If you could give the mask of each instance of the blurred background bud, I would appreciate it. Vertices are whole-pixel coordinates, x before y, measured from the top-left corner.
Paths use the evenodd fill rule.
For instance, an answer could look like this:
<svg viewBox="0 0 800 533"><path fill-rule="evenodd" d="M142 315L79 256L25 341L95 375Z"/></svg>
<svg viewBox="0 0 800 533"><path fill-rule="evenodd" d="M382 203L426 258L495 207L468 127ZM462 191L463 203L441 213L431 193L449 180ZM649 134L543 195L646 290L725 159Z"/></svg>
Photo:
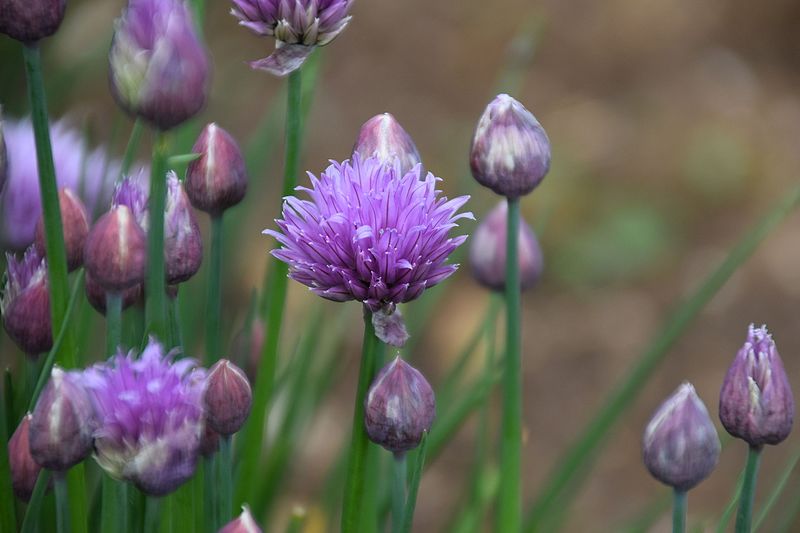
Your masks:
<svg viewBox="0 0 800 533"><path fill-rule="evenodd" d="M201 132L191 151L201 156L189 164L185 181L186 191L193 206L214 216L241 202L247 190L247 172L241 151L235 139L225 130L214 123L209 123Z"/></svg>
<svg viewBox="0 0 800 533"><path fill-rule="evenodd" d="M469 260L473 277L481 284L492 290L501 292L505 291L507 230L507 216L508 208L506 199L494 207L478 225L470 240ZM530 288L538 281L544 268L542 251L534 232L526 222L520 219L518 246L518 255L520 274L520 284L522 290Z"/></svg>
<svg viewBox="0 0 800 533"><path fill-rule="evenodd" d="M126 177L117 184L112 195L112 205L123 205L129 208L138 225L146 232L148 227L148 207L149 185L145 171L142 168L139 172Z"/></svg>
<svg viewBox="0 0 800 533"><path fill-rule="evenodd" d="M73 271L83 264L83 256L86 238L89 231L89 217L85 207L79 197L70 189L62 188L59 192L59 200L64 240L67 257L68 271ZM46 256L44 221L43 215L39 217L35 232L35 244L41 255Z"/></svg>
<svg viewBox="0 0 800 533"><path fill-rule="evenodd" d="M373 117L363 124L353 149L353 154L357 153L364 159L375 156L385 164L393 165L395 158L398 158L402 174L410 171L413 167L421 162L421 158L416 146L408 133L390 113L384 113Z"/></svg>
<svg viewBox="0 0 800 533"><path fill-rule="evenodd" d="M9 463L11 474L12 487L15 494L19 499L25 502L29 501L39 474L42 467L34 461L30 453L29 440L30 423L32 416L29 412L22 420L9 441L8 446Z"/></svg>
<svg viewBox="0 0 800 533"><path fill-rule="evenodd" d="M489 104L480 118L473 137L470 152L470 163L473 176L481 184L498 194L511 198L515 198L529 193L540 183L549 170L551 157L549 140L543 128L533 115L520 103L509 95L500 94Z"/></svg>
<svg viewBox="0 0 800 533"><path fill-rule="evenodd" d="M19 260L15 255L6 254L7 266L7 276L5 286L0 297L0 310L2 314L4 328L20 349L32 357L49 350L52 346L51 320L46 261L32 245Z"/></svg>
<svg viewBox="0 0 800 533"><path fill-rule="evenodd" d="M720 394L719 413L722 424L730 434L745 441L752 446L760 446L764 444L778 444L788 436L792 428L795 405L788 378L772 337L765 326L758 328L751 324L744 344L737 354L725 377Z"/></svg>
<svg viewBox="0 0 800 533"><path fill-rule="evenodd" d="M697 395L693 386L689 383L683 383L655 412L645 430L643 438L643 461L652 476L663 483L681 491L687 491L709 476L716 466L721 450L721 444L716 430L703 403Z"/></svg>
<svg viewBox="0 0 800 533"><path fill-rule="evenodd" d="M2 0L0 7L0 32L24 43L32 43L55 33L58 29L64 17L66 8L66 0Z"/></svg>
<svg viewBox="0 0 800 533"><path fill-rule="evenodd" d="M199 270L203 257L203 246L201 233L195 216L183 185L175 173L171 171L167 177L167 191L164 230L165 273L167 285L174 285L188 280Z"/></svg>
<svg viewBox="0 0 800 533"><path fill-rule="evenodd" d="M224 526L218 533L262 533L262 531L253 518L248 507L246 505L242 507L242 513L235 519Z"/></svg>
<svg viewBox="0 0 800 533"><path fill-rule="evenodd" d="M237 432L243 425L249 415L252 404L252 392L250 383L242 370L226 359L221 359L210 368L208 376L204 400L207 423L213 430L222 435L230 435Z"/></svg>
<svg viewBox="0 0 800 533"><path fill-rule="evenodd" d="M405 452L418 446L424 433L430 429L435 417L435 398L432 388L422 374L398 356L378 373L369 390L365 402L365 428L370 439L390 451L397 453Z"/></svg>
<svg viewBox="0 0 800 533"><path fill-rule="evenodd" d="M123 291L144 281L146 261L146 237L141 227L137 224L131 211L125 205L117 205L99 219L91 229L87 239L84 256L86 270L96 283L108 291Z"/></svg>

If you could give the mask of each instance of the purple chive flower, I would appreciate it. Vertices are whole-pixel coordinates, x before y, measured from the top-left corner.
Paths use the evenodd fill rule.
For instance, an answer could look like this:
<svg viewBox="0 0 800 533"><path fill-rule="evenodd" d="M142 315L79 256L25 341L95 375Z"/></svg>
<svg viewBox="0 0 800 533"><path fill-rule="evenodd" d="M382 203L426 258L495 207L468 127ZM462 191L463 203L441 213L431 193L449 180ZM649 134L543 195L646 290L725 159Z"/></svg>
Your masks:
<svg viewBox="0 0 800 533"><path fill-rule="evenodd" d="M43 352L49 351L52 346L51 320L46 261L32 245L20 259L10 254L6 254L7 262L7 278L0 297L0 307L4 327L11 338L24 352L31 356L36 356Z"/></svg>
<svg viewBox="0 0 800 533"><path fill-rule="evenodd" d="M5 34L23 43L32 43L55 33L60 26L64 17L66 8L66 0L3 0L0 4L0 32Z"/></svg>
<svg viewBox="0 0 800 533"><path fill-rule="evenodd" d="M36 224L42 212L41 206L35 143L31 121L6 121L4 130L8 156L8 180L5 190L0 197L0 247L18 251L26 249L34 241ZM68 128L64 122L55 122L50 129L58 188L68 188L77 193L90 214L97 212L98 206L107 206L113 187L113 178L118 172L118 162L109 160L104 148L100 148L87 152L81 135L78 131Z"/></svg>
<svg viewBox="0 0 800 533"><path fill-rule="evenodd" d="M352 17L348 14L353 0L232 0L234 6L230 13L239 19L239 24L262 36L273 36L276 40L276 49L269 57L251 63L252 68L265 70L277 76L284 76L300 67L316 46L323 46L329 43L343 31Z"/></svg>
<svg viewBox="0 0 800 533"><path fill-rule="evenodd" d="M167 190L164 232L165 270L167 285L174 285L188 280L199 270L203 256L203 247L201 233L195 216L183 185L174 172L170 171L167 176Z"/></svg>
<svg viewBox="0 0 800 533"><path fill-rule="evenodd" d="M126 355L119 353L107 362L96 365L82 372L82 381L94 403L99 425L95 432L95 460L113 477L131 482L146 494L160 496L172 492L191 477L195 471L203 429L203 411L202 400L205 383L205 370L198 367L193 359L173 360L173 353L164 353L163 347L152 338L139 358L133 351Z"/></svg>
<svg viewBox="0 0 800 533"><path fill-rule="evenodd" d="M737 354L725 377L720 394L719 412L720 420L727 431L735 437L742 439L752 446L760 446L766 444L775 445L784 440L791 432L795 406L788 378L772 337L765 326L757 328L750 324L746 341Z"/></svg>
<svg viewBox="0 0 800 533"><path fill-rule="evenodd" d="M130 0L121 18L117 21L111 49L109 54L111 87L113 95L119 105L131 115L140 117L162 130L167 130L187 120L199 112L205 104L208 92L210 67L206 51L196 33L190 12L182 0Z"/></svg>
<svg viewBox="0 0 800 533"><path fill-rule="evenodd" d="M393 116L387 112L373 117L363 124L353 149L353 153L357 153L363 158L376 157L387 164L393 164L394 158L399 158L402 174L412 170L415 165L421 163L421 158L417 148L411 137Z"/></svg>
<svg viewBox="0 0 800 533"><path fill-rule="evenodd" d="M683 383L658 409L647 426L643 438L643 462L653 477L667 485L682 491L689 490L711 474L717 463L721 449L721 444L716 430L703 403L690 383Z"/></svg>
<svg viewBox="0 0 800 533"><path fill-rule="evenodd" d="M285 199L282 219L275 220L281 231L264 230L283 245L271 253L289 265L291 277L326 299L341 302L351 300L362 301L371 311L392 310L396 304L411 301L452 274L458 266L445 263L450 255L468 236L449 237L449 232L460 218L473 218L471 213L457 213L469 198L462 196L448 201L435 187L439 179L430 173L422 178L420 166L403 175L396 160L394 167L385 165L377 158L361 159L357 154L352 161L333 162L319 178L310 174L312 188L297 187L308 194L310 201L291 196Z"/></svg>
<svg viewBox="0 0 800 533"><path fill-rule="evenodd" d="M506 261L507 220L508 205L506 200L502 200L479 224L474 232L470 243L469 258L473 276L480 284L492 290L501 292L505 291ZM524 290L534 285L541 275L544 267L542 252L533 230L524 220L520 220L518 243L518 258L521 290Z"/></svg>

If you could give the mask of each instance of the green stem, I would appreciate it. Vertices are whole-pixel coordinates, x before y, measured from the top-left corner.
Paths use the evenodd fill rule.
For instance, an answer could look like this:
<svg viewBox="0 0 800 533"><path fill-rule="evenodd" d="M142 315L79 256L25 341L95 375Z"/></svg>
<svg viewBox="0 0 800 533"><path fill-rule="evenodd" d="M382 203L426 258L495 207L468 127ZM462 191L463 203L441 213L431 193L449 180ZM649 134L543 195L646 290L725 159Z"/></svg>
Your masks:
<svg viewBox="0 0 800 533"><path fill-rule="evenodd" d="M243 504L255 489L264 435L264 428L267 422L269 402L272 392L277 364L280 332L284 314L288 277L288 267L283 261L274 261L270 273L268 285L266 289L268 294L266 336L262 351L261 362L254 389L253 408L243 434L244 440L242 460L236 498L237 506ZM299 161L302 122L301 95L302 81L301 68L289 74L286 125L285 158L283 184L283 196L293 193L296 184Z"/></svg>
<svg viewBox="0 0 800 533"><path fill-rule="evenodd" d="M365 306L364 311L364 334L358 384L355 398L352 430L347 469L342 511L341 528L342 533L352 533L358 531L361 517L361 510L360 506L365 495L364 491L366 479L367 459L367 452L369 445L369 440L364 427L364 399L376 371L376 352L380 342L375 336L372 321L372 314Z"/></svg>
<svg viewBox="0 0 800 533"><path fill-rule="evenodd" d="M145 498L145 511L143 531L147 533L160 531L160 499L156 497L147 495Z"/></svg>
<svg viewBox="0 0 800 533"><path fill-rule="evenodd" d="M128 175L139 146L144 128L143 122L141 119L137 118L134 123L130 135L123 157L120 168L119 180Z"/></svg>
<svg viewBox="0 0 800 533"><path fill-rule="evenodd" d="M218 507L215 496L217 489L217 470L218 454L213 454L203 459L203 484L204 496L202 505L205 522L205 529L207 533L215 533L219 528Z"/></svg>
<svg viewBox="0 0 800 533"><path fill-rule="evenodd" d="M167 326L166 313L165 275L164 256L164 224L166 197L166 176L165 172L166 158L166 145L164 133L159 132L156 137L153 150L150 180L150 195L148 205L149 216L148 239L148 264L146 282L146 316L147 332L153 334L162 342L166 341Z"/></svg>
<svg viewBox="0 0 800 533"><path fill-rule="evenodd" d="M687 497L687 492L675 488L673 498L673 533L685 533L686 529Z"/></svg>
<svg viewBox="0 0 800 533"><path fill-rule="evenodd" d="M54 472L54 488L56 504L56 513L57 529L58 533L70 533L70 519L68 493L67 482L64 472Z"/></svg>
<svg viewBox="0 0 800 533"><path fill-rule="evenodd" d="M498 502L498 531L514 533L520 531L521 511L520 489L521 483L521 401L522 379L521 375L520 286L518 255L518 242L520 207L518 198L508 198L508 205L506 256L506 345L503 375L503 399L501 445L500 483Z"/></svg>
<svg viewBox="0 0 800 533"><path fill-rule="evenodd" d="M233 466L232 459L232 437L229 435L224 435L220 437L220 445L219 454L217 459L219 476L218 486L219 524L221 526L229 522L232 516L232 470Z"/></svg>
<svg viewBox="0 0 800 533"><path fill-rule="evenodd" d="M36 147L40 191L44 222L52 330L57 333L65 319L68 297L68 284L66 254L55 169L53 160L45 93L42 76L40 51L37 44L23 46L23 53ZM58 355L57 361L64 367L71 368L75 366L75 352L72 336L68 334L63 350Z"/></svg>
<svg viewBox="0 0 800 533"><path fill-rule="evenodd" d="M222 240L223 236L223 213L211 218L212 241L210 252L210 261L206 318L206 363L210 365L221 357L220 334L222 254L223 246Z"/></svg>
<svg viewBox="0 0 800 533"><path fill-rule="evenodd" d="M393 471L393 481L391 497L392 497L392 533L401 533L403 524L405 509L406 495L407 465L406 454L402 452L395 454L392 467Z"/></svg>
<svg viewBox="0 0 800 533"><path fill-rule="evenodd" d="M750 446L748 452L744 473L744 477L738 511L735 524L735 533L749 533L751 530L753 505L756 487L756 483L761 455L761 446Z"/></svg>
<svg viewBox="0 0 800 533"><path fill-rule="evenodd" d="M118 481L110 477L107 473L103 473L101 482L102 488L101 511L101 531L113 531L116 533L127 533L128 529L128 515L127 486L124 482Z"/></svg>
<svg viewBox="0 0 800 533"><path fill-rule="evenodd" d="M122 320L121 316L122 310L122 297L121 293L115 292L106 292L106 325L107 329L106 340L106 355L111 356L116 353L121 343Z"/></svg>
<svg viewBox="0 0 800 533"><path fill-rule="evenodd" d="M417 452L416 462L409 483L405 509L405 514L403 524L402 533L410 533L412 528L413 518L415 510L418 492L426 457L427 438L429 434L424 433Z"/></svg>

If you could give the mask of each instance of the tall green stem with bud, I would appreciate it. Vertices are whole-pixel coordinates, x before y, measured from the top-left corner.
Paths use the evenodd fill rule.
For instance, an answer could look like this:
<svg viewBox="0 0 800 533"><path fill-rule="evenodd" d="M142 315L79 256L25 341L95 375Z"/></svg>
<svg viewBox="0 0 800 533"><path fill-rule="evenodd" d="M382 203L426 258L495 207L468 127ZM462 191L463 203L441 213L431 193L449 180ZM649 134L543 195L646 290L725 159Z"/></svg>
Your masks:
<svg viewBox="0 0 800 533"><path fill-rule="evenodd" d="M687 499L687 491L675 489L673 496L673 533L684 533L686 529Z"/></svg>
<svg viewBox="0 0 800 533"><path fill-rule="evenodd" d="M750 446L748 452L747 459L744 471L744 476L738 511L735 526L735 533L749 533L751 529L754 499L762 447L760 446Z"/></svg>
<svg viewBox="0 0 800 533"><path fill-rule="evenodd" d="M210 261L207 308L206 313L206 363L210 365L221 357L220 332L221 304L221 277L222 263L223 213L212 216L211 221L212 242L210 252Z"/></svg>

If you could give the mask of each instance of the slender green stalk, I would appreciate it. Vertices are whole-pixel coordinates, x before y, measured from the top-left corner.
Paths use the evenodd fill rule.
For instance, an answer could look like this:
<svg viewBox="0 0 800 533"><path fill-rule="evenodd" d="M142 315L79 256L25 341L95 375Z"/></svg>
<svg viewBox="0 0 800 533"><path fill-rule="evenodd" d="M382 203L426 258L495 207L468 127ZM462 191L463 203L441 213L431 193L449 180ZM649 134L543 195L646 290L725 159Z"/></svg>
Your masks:
<svg viewBox="0 0 800 533"><path fill-rule="evenodd" d="M268 292L266 336L262 352L261 362L254 390L253 409L243 433L244 440L239 482L237 486L236 500L237 506L243 504L247 498L255 489L260 460L264 430L268 415L269 400L271 396L277 364L280 332L285 308L288 266L280 261L273 261L269 278L270 282L266 288ZM302 127L302 81L301 68L289 74L289 79L285 139L285 155L283 185L283 196L291 194L296 185L299 162L300 146Z"/></svg>
<svg viewBox="0 0 800 533"><path fill-rule="evenodd" d="M203 467L204 499L202 508L204 512L205 525L207 533L215 533L219 528L218 506L216 503L217 481L218 477L217 472L217 464L218 460L216 454L207 457L203 459Z"/></svg>
<svg viewBox="0 0 800 533"><path fill-rule="evenodd" d="M406 501L405 512L403 524L402 533L410 533L412 528L413 518L416 506L417 496L425 462L426 455L427 433L424 433L417 452L416 460L408 488L408 493Z"/></svg>
<svg viewBox="0 0 800 533"><path fill-rule="evenodd" d="M45 493L48 487L51 475L51 471L43 469L40 472L34 487L33 492L27 506L21 529L21 533L33 533L39 531L38 522L42 513L41 509Z"/></svg>
<svg viewBox="0 0 800 533"><path fill-rule="evenodd" d="M794 211L800 202L800 187L792 187L740 240L716 270L709 274L695 292L691 295L671 314L659 333L641 355L626 377L615 389L573 445L569 448L546 481L540 495L527 513L524 530L527 533L537 532L544 518L557 507L560 512L566 512L569 502L564 493L576 483L577 478L588 469L597 450L626 409L635 403L635 398L674 344L693 323L694 319L771 232Z"/></svg>
<svg viewBox="0 0 800 533"><path fill-rule="evenodd" d="M223 239L223 214L211 217L212 244L211 242L207 305L206 314L206 363L210 365L221 357L220 334L221 302L221 280Z"/></svg>
<svg viewBox="0 0 800 533"><path fill-rule="evenodd" d="M401 452L394 455L392 463L393 475L392 494L391 492L392 502L392 533L401 533L404 519L406 496L407 466L406 454Z"/></svg>
<svg viewBox="0 0 800 533"><path fill-rule="evenodd" d="M54 474L54 488L56 504L56 513L57 529L58 533L70 533L70 520L67 482L64 473L59 472Z"/></svg>
<svg viewBox="0 0 800 533"><path fill-rule="evenodd" d="M738 512L736 517L735 528L735 533L749 533L751 530L753 506L758 472L761 455L761 446L750 446L748 452L744 473L744 477Z"/></svg>
<svg viewBox="0 0 800 533"><path fill-rule="evenodd" d="M142 120L138 118L134 122L121 164L120 169L119 179L121 179L129 173L134 159L138 150L144 128Z"/></svg>
<svg viewBox="0 0 800 533"><path fill-rule="evenodd" d="M15 508L15 497L13 492L8 450L8 427L10 416L11 407L6 400L5 396L0 394L0 510L0 531L12 532L17 530L17 526Z"/></svg>
<svg viewBox="0 0 800 533"><path fill-rule="evenodd" d="M508 198L508 205L506 256L506 345L503 375L503 400L501 442L500 483L498 502L498 531L514 533L520 531L521 519L521 454L522 378L521 372L520 289L518 254L518 242L520 207L518 198Z"/></svg>
<svg viewBox="0 0 800 533"><path fill-rule="evenodd" d="M102 484L101 511L101 531L112 531L116 533L127 533L129 529L128 526L128 515L127 486L124 482L115 480L106 473L102 473L101 486Z"/></svg>
<svg viewBox="0 0 800 533"><path fill-rule="evenodd" d="M53 160L45 93L42 75L40 51L37 44L23 45L23 53L36 147L41 200L43 212L52 326L53 331L59 331L65 319L68 299L68 286L66 252L63 236L63 231L55 169ZM57 360L63 367L70 368L75 367L75 351L72 336L67 332L63 350L58 353Z"/></svg>
<svg viewBox="0 0 800 533"><path fill-rule="evenodd" d="M232 518L232 471L233 467L232 456L232 437L229 435L220 436L220 445L219 454L217 459L219 476L218 487L218 502L219 508L218 517L220 526L226 524Z"/></svg>
<svg viewBox="0 0 800 533"><path fill-rule="evenodd" d="M148 208L149 214L148 243L148 264L146 282L146 327L148 333L155 334L158 339L165 342L167 333L164 252L164 222L166 198L166 176L165 172L166 158L166 145L164 133L158 132L154 145L151 166L149 201Z"/></svg>
<svg viewBox="0 0 800 533"><path fill-rule="evenodd" d="M367 451L370 444L364 426L364 399L377 369L375 359L378 346L380 342L375 335L372 323L372 314L365 306L364 311L364 334L358 384L355 398L352 430L345 484L341 522L341 533L353 533L359 530L361 510L360 505L365 495L364 491L366 479L367 461Z"/></svg>
<svg viewBox="0 0 800 533"><path fill-rule="evenodd" d="M122 297L121 293L115 292L106 292L106 326L107 330L106 337L106 355L109 356L115 354L121 343L122 321Z"/></svg>
<svg viewBox="0 0 800 533"><path fill-rule="evenodd" d="M673 533L685 533L686 529L687 499L687 492L681 490L675 489L673 495L673 514L672 527Z"/></svg>
<svg viewBox="0 0 800 533"><path fill-rule="evenodd" d="M159 498L149 495L145 497L145 510L143 532L147 533L160 531L160 506L161 502Z"/></svg>
<svg viewBox="0 0 800 533"><path fill-rule="evenodd" d="M741 472L738 478L733 492L723 511L716 528L717 533L725 533L728 529L728 525L737 507L741 495L744 477L744 472Z"/></svg>

